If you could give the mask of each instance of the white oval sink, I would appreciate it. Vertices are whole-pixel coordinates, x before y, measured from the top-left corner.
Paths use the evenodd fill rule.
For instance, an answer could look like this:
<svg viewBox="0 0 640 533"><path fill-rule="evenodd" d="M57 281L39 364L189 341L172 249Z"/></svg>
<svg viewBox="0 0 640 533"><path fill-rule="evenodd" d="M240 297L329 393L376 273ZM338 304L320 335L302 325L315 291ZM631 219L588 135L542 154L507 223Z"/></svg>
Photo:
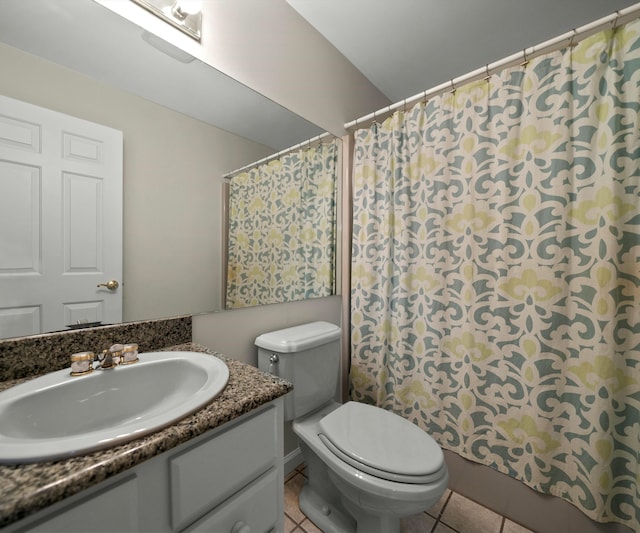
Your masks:
<svg viewBox="0 0 640 533"><path fill-rule="evenodd" d="M0 463L8 464L27 463L71 457L111 446L141 437L173 423L205 406L226 387L229 376L227 365L218 358L202 352L143 352L135 364L118 366L109 370L96 370L85 376L71 377L69 369L53 372L16 386L0 393Z"/></svg>

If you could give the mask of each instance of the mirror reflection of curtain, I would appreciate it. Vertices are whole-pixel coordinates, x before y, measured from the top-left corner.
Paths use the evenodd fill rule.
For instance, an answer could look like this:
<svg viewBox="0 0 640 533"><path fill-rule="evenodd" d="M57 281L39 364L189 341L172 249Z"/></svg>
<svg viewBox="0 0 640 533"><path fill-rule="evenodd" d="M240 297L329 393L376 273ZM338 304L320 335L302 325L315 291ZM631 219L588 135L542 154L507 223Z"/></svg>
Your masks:
<svg viewBox="0 0 640 533"><path fill-rule="evenodd" d="M640 56L640 20L595 34L571 48L556 51L429 100L355 134L351 337L352 343L351 398L393 410L424 428L444 447L468 459L493 467L541 492L565 498L594 520L620 522L640 532Z"/></svg>
<svg viewBox="0 0 640 533"><path fill-rule="evenodd" d="M335 259L337 168L337 143L334 141L283 155L278 159L265 163L233 177L229 187L228 269L227 275L226 308L237 308L328 296L335 293Z"/></svg>

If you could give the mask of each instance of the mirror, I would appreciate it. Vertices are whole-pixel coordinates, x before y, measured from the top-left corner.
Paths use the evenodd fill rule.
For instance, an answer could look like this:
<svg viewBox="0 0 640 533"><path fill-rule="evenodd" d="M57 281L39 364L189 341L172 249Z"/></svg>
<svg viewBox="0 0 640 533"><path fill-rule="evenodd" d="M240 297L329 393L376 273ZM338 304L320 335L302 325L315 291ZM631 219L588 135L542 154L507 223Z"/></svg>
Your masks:
<svg viewBox="0 0 640 533"><path fill-rule="evenodd" d="M4 67L0 82L0 94L123 131L124 140L124 225L123 322L216 311L222 309L223 175L289 147L323 134L321 129L190 56L145 34L139 27L91 0L56 2L25 2L21 0L4 0L0 28L0 61Z"/></svg>
<svg viewBox="0 0 640 533"><path fill-rule="evenodd" d="M229 185L228 204L229 220L228 229L225 307L229 309L330 296L336 292L336 258L338 159L338 142L319 142L314 145L310 142L274 160L261 163L234 176Z"/></svg>

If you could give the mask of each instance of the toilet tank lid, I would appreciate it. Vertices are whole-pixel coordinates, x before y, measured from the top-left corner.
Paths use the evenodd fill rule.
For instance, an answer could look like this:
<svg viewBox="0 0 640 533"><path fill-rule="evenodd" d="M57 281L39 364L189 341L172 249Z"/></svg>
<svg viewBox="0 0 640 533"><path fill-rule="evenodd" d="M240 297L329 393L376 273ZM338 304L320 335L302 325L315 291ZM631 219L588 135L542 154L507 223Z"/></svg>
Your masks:
<svg viewBox="0 0 640 533"><path fill-rule="evenodd" d="M341 335L341 328L329 322L318 321L315 322L283 329L262 334L255 339L255 343L258 347L282 353L289 353L296 352L316 347L339 339Z"/></svg>

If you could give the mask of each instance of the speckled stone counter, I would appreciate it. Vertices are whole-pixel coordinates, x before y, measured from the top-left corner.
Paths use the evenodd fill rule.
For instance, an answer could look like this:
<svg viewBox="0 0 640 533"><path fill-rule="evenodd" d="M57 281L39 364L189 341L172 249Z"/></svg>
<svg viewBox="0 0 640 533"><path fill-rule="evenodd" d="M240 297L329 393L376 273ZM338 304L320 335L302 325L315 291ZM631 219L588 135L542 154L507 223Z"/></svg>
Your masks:
<svg viewBox="0 0 640 533"><path fill-rule="evenodd" d="M116 343L137 343L141 352L149 352L165 347L190 342L192 338L192 319L190 315L172 318L151 320L118 324L6 339L0 339L0 382L37 375L65 368L69 365L69 356L75 352L90 351L98 353Z"/></svg>
<svg viewBox="0 0 640 533"><path fill-rule="evenodd" d="M0 465L0 528L96 484L150 458L168 450L287 393L292 388L291 384L262 372L256 368L228 358L197 344L187 343L165 349L205 352L220 358L227 364L230 373L229 382L221 394L203 409L173 425L143 438L108 449L65 460L23 465ZM3 384L5 388L26 380L17 379Z"/></svg>

